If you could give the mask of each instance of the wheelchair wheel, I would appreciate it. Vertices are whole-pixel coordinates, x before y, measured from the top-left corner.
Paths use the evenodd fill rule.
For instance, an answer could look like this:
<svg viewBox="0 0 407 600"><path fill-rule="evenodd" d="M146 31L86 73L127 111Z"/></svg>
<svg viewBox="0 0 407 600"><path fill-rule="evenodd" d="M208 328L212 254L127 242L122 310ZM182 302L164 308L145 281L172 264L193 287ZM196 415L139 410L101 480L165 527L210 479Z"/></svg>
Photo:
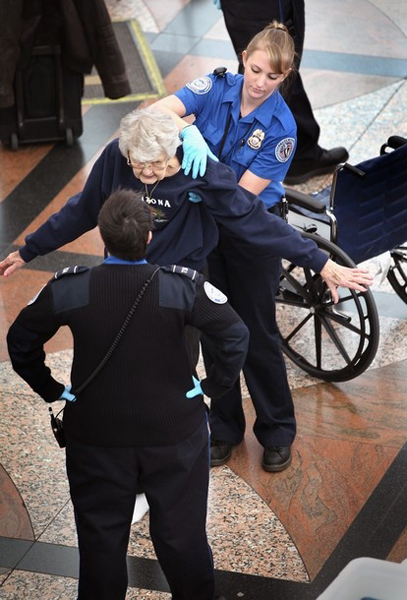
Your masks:
<svg viewBox="0 0 407 600"><path fill-rule="evenodd" d="M338 288L340 299L338 304L334 304L329 290L321 276L306 268L299 267L284 260L277 298L277 320L284 353L299 367L312 376L326 381L339 382L355 378L367 369L375 357L379 340L379 322L376 305L371 291L360 292L346 288ZM319 236L303 232L303 237L314 240L322 251L326 252L332 260L344 266L355 267L354 263L339 247Z"/></svg>
<svg viewBox="0 0 407 600"><path fill-rule="evenodd" d="M391 256L394 264L390 268L387 277L392 287L399 297L407 304L407 245L400 246L391 251Z"/></svg>

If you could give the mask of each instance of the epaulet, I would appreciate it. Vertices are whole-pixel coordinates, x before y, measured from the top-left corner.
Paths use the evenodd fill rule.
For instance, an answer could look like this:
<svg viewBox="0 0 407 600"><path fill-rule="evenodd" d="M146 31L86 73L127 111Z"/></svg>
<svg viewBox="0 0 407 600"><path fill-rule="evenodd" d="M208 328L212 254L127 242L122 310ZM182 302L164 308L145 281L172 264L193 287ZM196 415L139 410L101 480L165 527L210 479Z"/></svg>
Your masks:
<svg viewBox="0 0 407 600"><path fill-rule="evenodd" d="M225 67L218 67L214 69L213 74L214 75L217 77L224 77L227 70L227 68Z"/></svg>
<svg viewBox="0 0 407 600"><path fill-rule="evenodd" d="M73 266L71 267L67 267L61 270L56 272L54 275L54 279L58 279L66 275L72 275L81 273L89 270L89 267L83 266Z"/></svg>
<svg viewBox="0 0 407 600"><path fill-rule="evenodd" d="M236 85L236 77L234 74L227 72L227 68L225 67L217 67L212 73L212 75L217 79L222 79L226 82L229 87L232 87Z"/></svg>
<svg viewBox="0 0 407 600"><path fill-rule="evenodd" d="M177 274L185 276L194 281L197 280L199 273L195 270L184 266L176 265L170 265L162 267L161 266L161 270L168 272Z"/></svg>

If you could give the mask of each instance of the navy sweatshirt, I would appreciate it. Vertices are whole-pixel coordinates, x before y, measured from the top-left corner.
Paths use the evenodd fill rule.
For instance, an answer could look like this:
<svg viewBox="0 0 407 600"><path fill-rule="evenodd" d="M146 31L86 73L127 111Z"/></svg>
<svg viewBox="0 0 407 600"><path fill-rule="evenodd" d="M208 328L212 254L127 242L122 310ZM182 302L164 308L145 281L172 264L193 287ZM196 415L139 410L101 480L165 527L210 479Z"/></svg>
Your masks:
<svg viewBox="0 0 407 600"><path fill-rule="evenodd" d="M208 160L206 174L194 180L181 171L159 182L150 201L151 205L158 210L153 238L148 249L148 261L162 265L179 264L201 270L210 251L216 246L218 239L218 224L222 229L222 236L226 236L248 260L276 257L286 258L294 263L320 272L328 258L311 240L306 240L293 228L276 215L268 213L262 201L239 186L233 170L223 163ZM44 255L65 245L96 226L99 212L102 205L112 192L120 187L145 192L144 185L134 175L118 148L118 140L113 140L104 150L94 165L82 192L72 197L60 211L52 216L36 231L26 237L26 244L20 251L22 257L27 263L39 255ZM188 200L188 192L195 192L202 198L202 202L194 203ZM182 147L178 151L178 158L182 163Z"/></svg>

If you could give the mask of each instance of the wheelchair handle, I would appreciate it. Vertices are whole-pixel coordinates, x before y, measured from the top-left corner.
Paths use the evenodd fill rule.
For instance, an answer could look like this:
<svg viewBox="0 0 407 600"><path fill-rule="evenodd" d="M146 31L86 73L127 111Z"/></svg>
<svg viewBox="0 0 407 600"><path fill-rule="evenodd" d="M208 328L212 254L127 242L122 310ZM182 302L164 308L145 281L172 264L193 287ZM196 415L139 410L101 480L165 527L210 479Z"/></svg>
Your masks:
<svg viewBox="0 0 407 600"><path fill-rule="evenodd" d="M383 144L380 149L380 153L381 155L385 153L386 153L387 148L390 148L394 150L399 148L407 143L407 139L401 136L393 135L395 136L390 136L387 141L387 143Z"/></svg>
<svg viewBox="0 0 407 600"><path fill-rule="evenodd" d="M344 163L342 166L342 168L346 170L359 177L364 178L366 175L366 173L357 167L348 163Z"/></svg>
<svg viewBox="0 0 407 600"><path fill-rule="evenodd" d="M317 199L313 199L310 195L290 188L285 188L285 197L289 204L296 204L302 208L321 214L325 212L326 208L325 204Z"/></svg>

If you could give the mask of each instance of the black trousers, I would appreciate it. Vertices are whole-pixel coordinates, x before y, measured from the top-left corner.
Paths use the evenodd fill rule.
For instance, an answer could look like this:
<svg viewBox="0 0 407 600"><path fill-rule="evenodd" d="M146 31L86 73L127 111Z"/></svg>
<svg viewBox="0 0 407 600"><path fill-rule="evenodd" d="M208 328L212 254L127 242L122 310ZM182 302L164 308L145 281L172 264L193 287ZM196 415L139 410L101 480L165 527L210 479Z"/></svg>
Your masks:
<svg viewBox="0 0 407 600"><path fill-rule="evenodd" d="M186 440L174 446L150 447L95 447L67 438L66 461L72 501L74 506L80 556L80 570L78 600L125 600L128 581L126 557L137 486L139 482L147 497L150 508L150 533L157 557L168 582L174 600L214 600L214 574L211 550L207 542L206 529L207 499L209 474L208 425L205 419L198 429Z"/></svg>
<svg viewBox="0 0 407 600"><path fill-rule="evenodd" d="M261 446L290 446L295 438L296 426L293 401L288 383L285 363L281 348L275 313L275 295L278 284L281 266L280 258L262 259L259 264L243 255L235 248L226 244L222 237L218 248L210 254L208 261L209 273L209 280L226 294L230 303L248 327L250 334L249 348L243 371L256 414L254 432ZM245 430L245 421L239 380L233 389L218 399L211 399L210 420L211 437L214 439L227 441L233 445L242 442ZM208 366L212 362L210 345L203 336L202 345L205 361Z"/></svg>
<svg viewBox="0 0 407 600"><path fill-rule="evenodd" d="M297 147L293 163L311 161L319 158L322 152L318 144L320 128L315 118L298 69L300 65L303 49L305 30L305 13L304 0L220 0L224 16L225 24L239 61L239 72L243 73L243 66L241 60L241 52L245 49L252 38L273 20L284 21L294 39L296 52L298 57L296 74L290 78L287 88L281 90L284 97L294 116L297 126ZM282 14L280 14L280 1L281 3Z"/></svg>

